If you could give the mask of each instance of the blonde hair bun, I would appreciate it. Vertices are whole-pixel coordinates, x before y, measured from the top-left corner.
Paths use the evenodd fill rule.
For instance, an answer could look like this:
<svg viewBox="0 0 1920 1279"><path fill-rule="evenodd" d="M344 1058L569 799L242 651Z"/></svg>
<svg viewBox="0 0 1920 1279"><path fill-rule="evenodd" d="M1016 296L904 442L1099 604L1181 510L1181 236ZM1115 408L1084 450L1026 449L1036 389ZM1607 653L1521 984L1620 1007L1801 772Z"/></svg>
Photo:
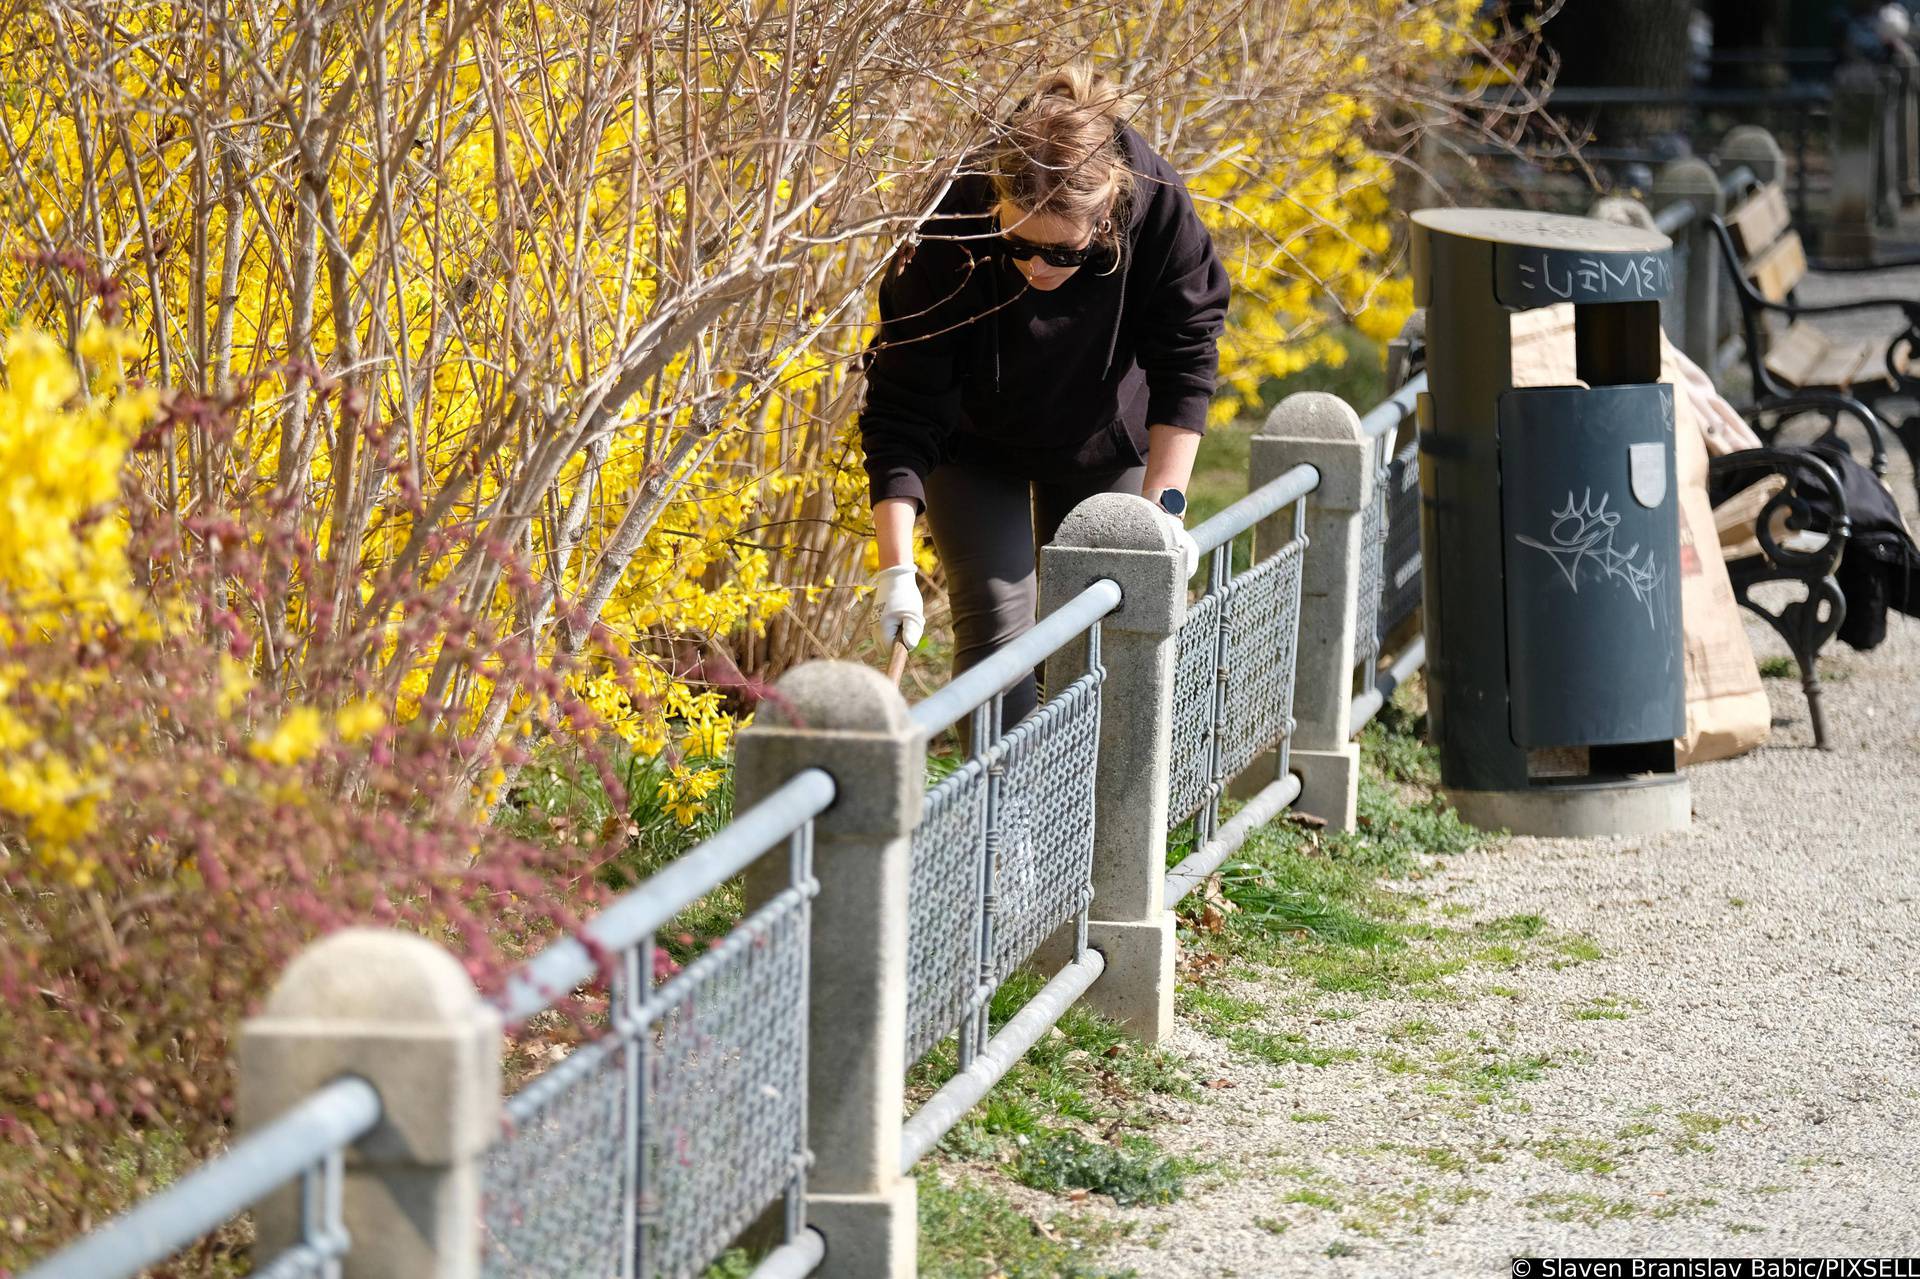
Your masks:
<svg viewBox="0 0 1920 1279"><path fill-rule="evenodd" d="M1006 123L994 149L992 176L996 197L1027 212L1071 220L1096 229L1096 234L1111 238L1113 248L1122 247L1133 185L1120 140L1121 129L1134 107L1133 100L1083 59L1044 74Z"/></svg>

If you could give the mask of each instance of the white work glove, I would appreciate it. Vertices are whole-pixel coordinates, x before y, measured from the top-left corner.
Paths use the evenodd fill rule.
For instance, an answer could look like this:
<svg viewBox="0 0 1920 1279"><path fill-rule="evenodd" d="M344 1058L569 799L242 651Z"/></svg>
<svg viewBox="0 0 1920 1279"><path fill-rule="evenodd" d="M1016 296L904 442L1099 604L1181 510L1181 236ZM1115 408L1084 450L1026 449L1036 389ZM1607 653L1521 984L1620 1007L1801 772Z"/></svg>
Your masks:
<svg viewBox="0 0 1920 1279"><path fill-rule="evenodd" d="M871 580L878 608L879 625L883 644L890 646L897 636L910 648L917 647L924 631L925 620L924 603L915 579L915 569L909 564L878 569Z"/></svg>
<svg viewBox="0 0 1920 1279"><path fill-rule="evenodd" d="M1199 567L1201 551L1179 517L1156 507L1160 515L1169 525L1173 533L1177 549L1181 552L1183 563L1183 579L1192 577Z"/></svg>

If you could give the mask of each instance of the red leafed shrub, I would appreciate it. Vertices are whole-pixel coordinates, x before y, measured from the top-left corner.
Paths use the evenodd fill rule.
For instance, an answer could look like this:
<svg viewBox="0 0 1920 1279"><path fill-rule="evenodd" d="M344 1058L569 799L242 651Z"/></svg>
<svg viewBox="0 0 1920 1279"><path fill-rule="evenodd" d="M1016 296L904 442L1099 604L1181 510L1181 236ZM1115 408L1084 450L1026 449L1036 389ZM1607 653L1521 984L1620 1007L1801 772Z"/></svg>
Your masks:
<svg viewBox="0 0 1920 1279"><path fill-rule="evenodd" d="M568 660L537 651L513 620L538 585L505 548L488 548L501 583L477 609L465 581L395 581L371 563L334 566L279 515L268 492L253 510L174 514L130 478L111 504L80 494L80 514L52 519L37 545L0 533L0 1233L0 1275L37 1257L218 1148L231 1107L231 1036L302 944L344 924L388 925L429 935L463 958L483 990L514 960L576 920L603 894L594 874L629 838L624 819L584 830L567 814L519 813L510 835L488 816L535 741L562 740L595 772L616 813L626 805L619 772L599 749L593 712L573 695ZM45 348L15 335L0 392L0 446L24 444L37 474L0 480L0 498L57 505L69 469L45 464L56 450L92 448L118 431L123 450L168 449L180 415L218 413L208 406L70 386ZM392 604L354 612L378 621L331 625L330 604L341 586Z"/></svg>

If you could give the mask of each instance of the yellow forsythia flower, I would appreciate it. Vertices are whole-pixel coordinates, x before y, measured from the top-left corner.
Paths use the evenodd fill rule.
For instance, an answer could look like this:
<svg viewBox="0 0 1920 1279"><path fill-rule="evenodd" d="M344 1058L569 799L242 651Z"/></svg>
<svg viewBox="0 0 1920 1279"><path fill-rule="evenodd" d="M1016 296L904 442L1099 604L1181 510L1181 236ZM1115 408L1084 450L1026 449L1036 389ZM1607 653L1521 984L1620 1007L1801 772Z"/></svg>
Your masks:
<svg viewBox="0 0 1920 1279"><path fill-rule="evenodd" d="M383 710L370 702L358 701L342 707L335 715L335 729L342 742L359 743L377 732L386 724L386 716Z"/></svg>
<svg viewBox="0 0 1920 1279"><path fill-rule="evenodd" d="M250 742L249 751L254 757L270 763L285 765L300 763L312 757L326 741L324 721L318 711L309 707L296 707L288 713L270 736Z"/></svg>

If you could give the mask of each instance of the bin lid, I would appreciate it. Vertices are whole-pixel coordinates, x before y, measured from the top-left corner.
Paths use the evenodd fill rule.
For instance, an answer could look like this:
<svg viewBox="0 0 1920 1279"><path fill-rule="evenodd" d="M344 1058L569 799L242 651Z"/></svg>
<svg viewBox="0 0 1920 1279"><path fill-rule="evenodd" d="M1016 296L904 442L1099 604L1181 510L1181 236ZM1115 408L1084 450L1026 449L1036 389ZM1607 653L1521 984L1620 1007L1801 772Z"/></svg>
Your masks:
<svg viewBox="0 0 1920 1279"><path fill-rule="evenodd" d="M1589 218L1513 209L1437 208L1414 212L1412 222L1431 233L1493 245L1495 298L1504 306L1522 309L1565 303L1590 304L1655 301L1666 296L1672 287L1671 240L1657 231Z"/></svg>

